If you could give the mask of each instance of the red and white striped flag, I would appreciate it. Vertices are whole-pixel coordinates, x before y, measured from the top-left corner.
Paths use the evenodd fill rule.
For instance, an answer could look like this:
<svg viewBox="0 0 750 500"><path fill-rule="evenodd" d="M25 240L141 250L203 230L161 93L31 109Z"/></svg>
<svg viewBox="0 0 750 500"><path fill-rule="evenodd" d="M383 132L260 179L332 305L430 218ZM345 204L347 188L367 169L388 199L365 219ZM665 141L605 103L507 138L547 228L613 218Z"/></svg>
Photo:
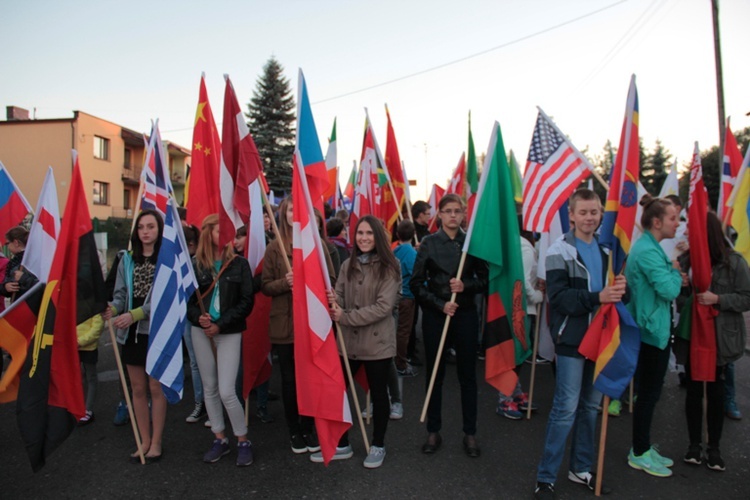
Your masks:
<svg viewBox="0 0 750 500"><path fill-rule="evenodd" d="M238 229L248 223L250 210L248 189L251 183L259 176L262 166L256 146L250 134L231 82L228 75L224 75L226 83L224 98L222 137L222 154L219 177L220 197L219 223L220 229L220 247L224 246L232 241Z"/></svg>
<svg viewBox="0 0 750 500"><path fill-rule="evenodd" d="M530 231L539 232L547 232L551 222L560 206L567 200L579 184L590 175L594 168L590 163L575 147L544 112L540 107L529 151L523 183L523 228Z"/></svg>
<svg viewBox="0 0 750 500"><path fill-rule="evenodd" d="M314 417L324 462L328 464L335 453L336 446L343 433L351 426L352 417L347 397L345 384L328 305L327 292L331 287L326 261L313 210L313 202L309 188L307 175L316 173L310 172L307 166L322 163L323 157L309 103L304 77L300 69L299 78L299 93L297 115L297 138L293 164L293 266L294 281L293 292L294 310L293 314L295 362L297 374L297 394L299 413Z"/></svg>

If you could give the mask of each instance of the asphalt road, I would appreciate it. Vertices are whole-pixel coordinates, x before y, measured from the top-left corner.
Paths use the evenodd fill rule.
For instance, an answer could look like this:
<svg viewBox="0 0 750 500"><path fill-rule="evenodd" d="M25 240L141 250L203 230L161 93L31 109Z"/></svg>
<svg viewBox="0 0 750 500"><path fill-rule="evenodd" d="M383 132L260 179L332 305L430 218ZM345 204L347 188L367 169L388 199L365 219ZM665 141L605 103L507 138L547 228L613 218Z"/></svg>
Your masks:
<svg viewBox="0 0 750 500"><path fill-rule="evenodd" d="M471 459L463 453L458 385L453 367L447 374L444 399L443 447L433 456L422 455L420 449L427 433L418 420L424 393L424 373L404 380L405 418L390 422L386 438L387 457L381 469L367 471L362 465L365 453L358 428L349 433L356 454L351 460L334 462L327 468L291 452L280 400L268 403L276 422L262 425L254 416L249 425L255 453L255 464L245 468L235 467L233 453L214 465L203 464L201 457L211 444L212 434L200 424L187 424L184 420L193 407L191 387L186 388L184 401L168 409L163 458L159 463L145 466L129 464L128 455L135 447L130 426L114 427L112 421L118 397L112 346L102 341L99 366L100 383L93 424L76 429L67 441L50 456L44 469L33 474L16 428L15 404L0 405L0 499L74 498L79 499L153 498L499 498L531 498L554 384L550 365L538 367L535 402L541 407L530 420L512 421L495 414L496 396L490 385L480 382L478 440L483 452L481 458ZM652 434L662 453L676 460L673 478L658 479L630 468L625 460L630 446L632 417L625 410L620 418L610 420L606 448L605 483L614 490L608 498L696 498L750 499L750 431L750 362L747 357L737 363L737 399L746 419L725 422L722 451L728 469L723 473L685 464L680 460L688 444L683 408L685 392L678 387L676 374L670 372L655 417ZM565 460L556 489L559 498L591 498L585 487L567 481ZM270 388L280 393L280 377L275 371ZM525 365L522 380L527 388L531 366Z"/></svg>

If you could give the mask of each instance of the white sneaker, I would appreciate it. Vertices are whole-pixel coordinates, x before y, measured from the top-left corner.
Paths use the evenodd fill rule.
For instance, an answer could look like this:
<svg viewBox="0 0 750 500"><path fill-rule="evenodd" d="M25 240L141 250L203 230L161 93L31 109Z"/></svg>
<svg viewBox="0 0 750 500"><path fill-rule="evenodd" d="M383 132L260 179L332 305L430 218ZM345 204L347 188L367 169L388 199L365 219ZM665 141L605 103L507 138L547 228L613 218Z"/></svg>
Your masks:
<svg viewBox="0 0 750 500"><path fill-rule="evenodd" d="M204 427L209 428L211 428L212 424L211 424L210 420L207 419L204 423Z"/></svg>
<svg viewBox="0 0 750 500"><path fill-rule="evenodd" d="M330 460L343 460L351 458L353 455L353 450L350 445L343 447L337 447L334 455ZM318 451L310 455L310 461L316 463L323 463L324 461L322 451Z"/></svg>
<svg viewBox="0 0 750 500"><path fill-rule="evenodd" d="M399 420L403 418L403 407L402 403L398 402L391 404L390 415L390 419L395 420Z"/></svg>
<svg viewBox="0 0 750 500"><path fill-rule="evenodd" d="M365 418L372 417L373 415L373 405L374 404L370 403L369 408L362 410L362 417Z"/></svg>
<svg viewBox="0 0 750 500"><path fill-rule="evenodd" d="M364 467L370 469L379 468L383 463L386 453L385 448L372 445L371 444L369 453L363 463Z"/></svg>

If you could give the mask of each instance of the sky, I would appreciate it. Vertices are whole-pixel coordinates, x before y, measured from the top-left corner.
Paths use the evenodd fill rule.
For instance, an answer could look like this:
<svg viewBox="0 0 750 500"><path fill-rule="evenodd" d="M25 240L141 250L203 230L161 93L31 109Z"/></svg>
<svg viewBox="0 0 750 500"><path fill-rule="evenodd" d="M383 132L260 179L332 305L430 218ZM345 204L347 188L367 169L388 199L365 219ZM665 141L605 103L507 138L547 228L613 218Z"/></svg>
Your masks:
<svg viewBox="0 0 750 500"><path fill-rule="evenodd" d="M385 103L389 108L407 176L417 181L411 199L426 198L433 183L445 185L467 145L469 111L477 152L485 152L494 120L500 123L506 147L525 163L539 105L580 150L599 155L608 139L618 144L630 78L635 73L639 96L640 133L648 150L659 140L681 164L690 161L695 140L703 150L719 143L719 132L712 21L710 0L429 0L362 2L348 0L196 1L25 0L0 2L0 47L0 106L16 105L31 111L37 119L70 117L77 109L147 134L152 119L158 118L163 138L190 148L201 72L205 72L210 102L220 128L225 74L229 74L244 110L267 60L273 55L283 65L296 99L299 69L304 72L323 152L336 117L342 184L360 155L366 107L381 147L385 148ZM722 0L719 7L726 116L731 116L734 131L750 125L750 65L748 61L750 1Z"/></svg>

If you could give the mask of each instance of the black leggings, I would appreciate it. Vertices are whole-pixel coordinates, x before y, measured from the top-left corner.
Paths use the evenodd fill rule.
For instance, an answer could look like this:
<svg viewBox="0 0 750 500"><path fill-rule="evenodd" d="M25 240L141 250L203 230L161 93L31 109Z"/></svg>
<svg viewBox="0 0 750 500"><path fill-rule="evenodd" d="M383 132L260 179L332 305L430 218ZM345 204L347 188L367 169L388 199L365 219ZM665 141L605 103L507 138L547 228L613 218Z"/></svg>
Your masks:
<svg viewBox="0 0 750 500"><path fill-rule="evenodd" d="M724 414L724 394L725 366L717 366L715 382L706 382L707 410L708 448L719 448L723 428ZM704 391L704 383L691 380L689 362L685 367L687 379L687 391L685 407L690 445L699 445L702 441L702 427L703 415L702 402Z"/></svg>
<svg viewBox="0 0 750 500"><path fill-rule="evenodd" d="M282 398L284 406L285 418L289 429L290 435L301 434L309 435L313 433L314 420L312 417L300 415L298 410L296 386L294 351L294 344L274 344L273 347L278 357L278 363L282 380Z"/></svg>
<svg viewBox="0 0 750 500"><path fill-rule="evenodd" d="M373 435L371 445L382 447L384 446L384 439L390 415L390 403L388 395L388 376L392 363L392 358L368 361L348 359L352 372L352 376L356 374L360 367L364 368L367 378L373 405L373 418L374 422L373 431ZM340 439L339 446L342 447L349 445L348 432L345 432ZM341 358L342 368L345 370L343 357ZM348 377L346 377L346 382L348 387Z"/></svg>

